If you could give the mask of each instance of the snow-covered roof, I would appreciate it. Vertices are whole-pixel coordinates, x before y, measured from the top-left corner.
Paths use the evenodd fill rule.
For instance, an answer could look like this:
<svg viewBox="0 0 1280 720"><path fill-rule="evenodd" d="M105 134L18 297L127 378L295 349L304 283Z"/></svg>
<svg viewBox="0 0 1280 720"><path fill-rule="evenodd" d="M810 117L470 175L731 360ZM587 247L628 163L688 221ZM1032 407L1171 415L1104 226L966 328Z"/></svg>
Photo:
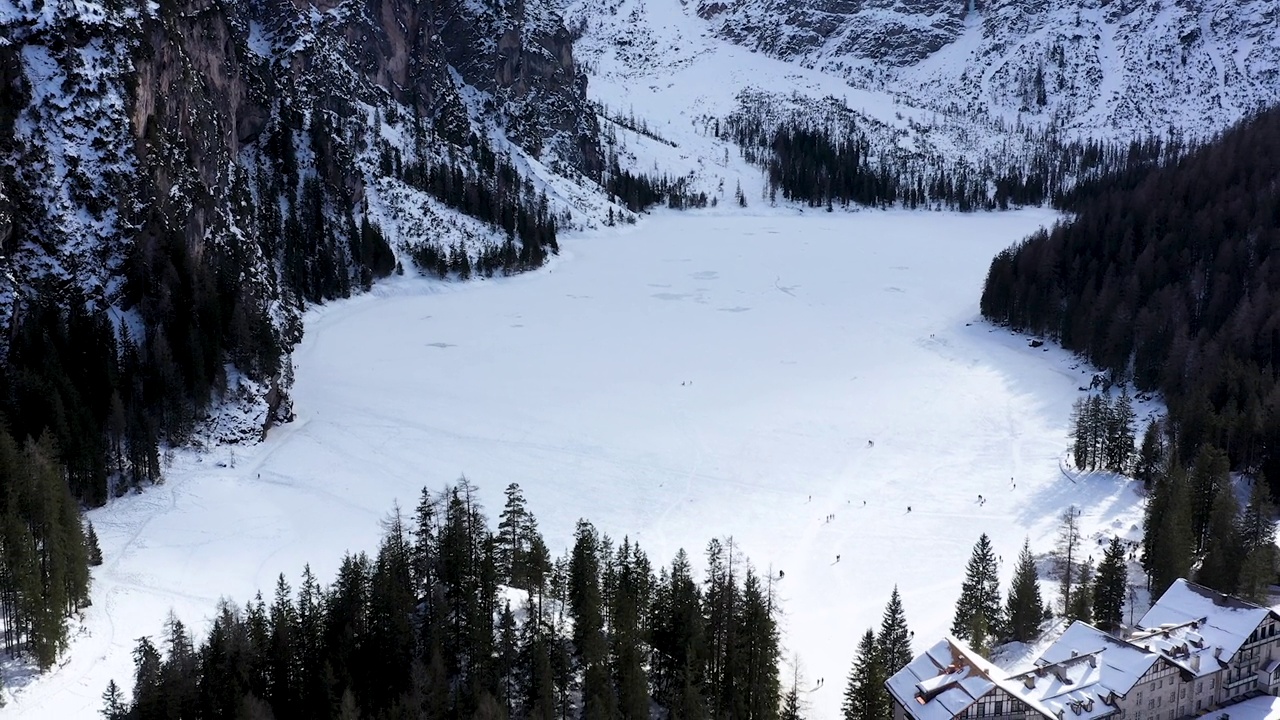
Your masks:
<svg viewBox="0 0 1280 720"><path fill-rule="evenodd" d="M1217 671L1226 665L1255 630L1274 612L1270 609L1179 579L1168 589L1142 618L1139 624L1141 629L1130 636L1130 642L1159 653L1172 663L1197 676L1201 676Z"/></svg>
<svg viewBox="0 0 1280 720"><path fill-rule="evenodd" d="M1041 654L1034 669L1011 676L1001 684L1008 693L1044 714L1088 720L1105 717L1118 711L1114 704L1117 698L1126 695L1137 682L1159 659L1158 655L1113 637L1095 627L1076 621Z"/></svg>
<svg viewBox="0 0 1280 720"><path fill-rule="evenodd" d="M1078 623L1065 636L1069 642L1088 641L1095 652L1067 656L1059 662L1048 662L1028 672L1010 675L983 658L958 639L948 636L916 658L885 683L898 702L917 720L949 720L959 715L980 698L998 687L1042 717L1055 720L1059 717L1083 720L1095 720L1115 713L1114 698L1123 692L1115 692L1109 683L1124 682L1137 666L1134 655L1143 655L1142 651L1115 640L1086 625ZM1115 650L1111 664L1100 661L1104 650ZM1106 639L1102 641L1083 631L1090 631Z"/></svg>
<svg viewBox="0 0 1280 720"><path fill-rule="evenodd" d="M1001 672L955 638L948 635L914 659L886 682L888 689L911 716L920 720L949 720L962 713L979 698L995 687L992 675Z"/></svg>

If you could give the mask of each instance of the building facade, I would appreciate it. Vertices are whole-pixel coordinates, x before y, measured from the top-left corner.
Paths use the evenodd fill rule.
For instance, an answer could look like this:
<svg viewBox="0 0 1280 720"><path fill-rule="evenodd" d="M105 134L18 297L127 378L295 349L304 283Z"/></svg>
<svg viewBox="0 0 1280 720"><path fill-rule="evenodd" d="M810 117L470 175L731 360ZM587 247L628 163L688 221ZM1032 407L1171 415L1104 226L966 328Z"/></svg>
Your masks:
<svg viewBox="0 0 1280 720"><path fill-rule="evenodd" d="M991 720L1175 720L1195 716L1257 694L1280 695L1280 616L1274 611L1180 579L1158 600L1131 631L1118 638L1085 623L1075 622L1026 669L1006 672L987 661L961 641L948 635L885 682L893 702L893 720L949 720L955 718Z"/></svg>

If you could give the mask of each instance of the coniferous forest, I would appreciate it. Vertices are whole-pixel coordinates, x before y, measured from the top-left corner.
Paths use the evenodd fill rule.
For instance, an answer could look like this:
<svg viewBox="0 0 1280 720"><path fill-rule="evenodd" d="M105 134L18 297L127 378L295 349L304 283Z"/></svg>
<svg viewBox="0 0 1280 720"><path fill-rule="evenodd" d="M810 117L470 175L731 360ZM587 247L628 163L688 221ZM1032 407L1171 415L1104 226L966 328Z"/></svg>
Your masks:
<svg viewBox="0 0 1280 720"><path fill-rule="evenodd" d="M1180 465L1192 461L1206 445L1222 449L1231 467L1280 480L1280 383L1280 313L1274 294L1280 285L1280 257L1271 256L1280 246L1280 109L1262 113L1228 131L1213 143L1149 171L1120 173L1082 185L1063 199L1074 218L1002 252L993 260L981 299L983 316L1013 328L1050 337L1107 371L1112 382L1130 381L1139 391L1160 391L1169 409L1167 432Z"/></svg>
<svg viewBox="0 0 1280 720"><path fill-rule="evenodd" d="M1049 204L1057 205L1091 191L1100 178L1130 178L1162 160L1183 154L1181 138L1152 138L1123 144L1091 140L1065 140L1048 130L1028 140L1026 152L992 152L971 162L928 159L880 146L852 119L821 123L797 120L775 121L747 113L737 113L716 124L715 133L738 144L744 157L765 172L770 200L783 199L829 210L850 205L955 210L963 212Z"/></svg>
<svg viewBox="0 0 1280 720"><path fill-rule="evenodd" d="M348 555L327 588L306 568L296 589L281 576L268 600L260 593L243 607L222 603L205 638L195 638L177 619L170 619L161 640L140 639L134 653L135 671L128 696L113 680L104 693L103 715L109 720L228 718L499 718L648 720L655 701L680 720L720 717L776 720L780 706L777 579L758 574L730 540L712 540L706 549L704 578L696 580L683 550L668 565L656 569L639 545L625 538L619 543L580 520L568 555L553 561L517 484L509 485L497 528L492 528L466 479L436 494L425 490L411 516L394 509L376 555Z"/></svg>

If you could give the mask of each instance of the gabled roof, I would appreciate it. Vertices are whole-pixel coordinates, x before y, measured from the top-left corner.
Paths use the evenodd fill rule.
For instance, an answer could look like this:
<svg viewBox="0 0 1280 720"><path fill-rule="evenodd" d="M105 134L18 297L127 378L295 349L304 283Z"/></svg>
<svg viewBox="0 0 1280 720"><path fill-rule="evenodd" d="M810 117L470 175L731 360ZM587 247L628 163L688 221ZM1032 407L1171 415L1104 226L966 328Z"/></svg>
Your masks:
<svg viewBox="0 0 1280 720"><path fill-rule="evenodd" d="M888 679L886 685L899 704L905 707L912 716L921 720L948 720L962 713L979 698L991 691L996 686L991 676L1001 671L949 634Z"/></svg>
<svg viewBox="0 0 1280 720"><path fill-rule="evenodd" d="M1099 660L1110 646L1088 653L1069 656L1057 662L1046 662L1029 672L1010 675L983 658L958 639L947 636L889 679L886 684L898 702L919 720L948 720L961 714L980 698L998 687L1044 718L1068 720L1095 720L1116 713L1115 700L1118 695L1108 683L1127 676L1133 671L1131 655L1143 653L1138 648L1120 648L1114 664L1123 667L1123 672ZM1089 626L1078 623L1079 628L1101 634ZM1098 643L1097 638L1089 637L1090 642Z"/></svg>
<svg viewBox="0 0 1280 720"><path fill-rule="evenodd" d="M1272 610L1210 589L1179 578L1138 622L1141 629L1130 635L1130 642L1159 653L1174 664L1195 676L1203 676L1223 668L1264 620L1274 614Z"/></svg>
<svg viewBox="0 0 1280 720"><path fill-rule="evenodd" d="M1117 713L1116 700L1127 694L1141 676L1160 658L1156 655L1117 639L1087 624L1075 621L1055 642L1043 651L1034 668L1011 676L1002 684L1010 694L1049 717L1068 719L1091 720Z"/></svg>

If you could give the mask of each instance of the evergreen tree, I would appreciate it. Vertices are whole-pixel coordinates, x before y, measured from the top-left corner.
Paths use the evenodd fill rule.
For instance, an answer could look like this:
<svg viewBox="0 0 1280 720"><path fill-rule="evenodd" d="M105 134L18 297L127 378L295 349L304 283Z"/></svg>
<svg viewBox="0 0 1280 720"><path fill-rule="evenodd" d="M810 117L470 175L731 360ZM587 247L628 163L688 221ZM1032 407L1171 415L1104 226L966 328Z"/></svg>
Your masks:
<svg viewBox="0 0 1280 720"><path fill-rule="evenodd" d="M1163 441L1163 432L1159 420L1154 420L1145 427L1141 446L1135 462L1134 477L1143 483L1144 488L1150 491L1165 461L1165 449Z"/></svg>
<svg viewBox="0 0 1280 720"><path fill-rule="evenodd" d="M1098 568L1097 576L1093 588L1093 613L1095 624L1104 631L1113 632L1119 630L1123 622L1123 610L1128 588L1127 566L1125 549L1119 537L1113 537Z"/></svg>
<svg viewBox="0 0 1280 720"><path fill-rule="evenodd" d="M880 720L890 715L890 702L884 684L886 677L879 660L876 637L872 629L867 629L859 643L844 694L842 706L842 715L844 720Z"/></svg>
<svg viewBox="0 0 1280 720"><path fill-rule="evenodd" d="M772 598L748 564L743 582L739 612L734 622L737 627L735 638L738 646L731 669L738 681L735 687L735 706L742 710L741 716L750 720L777 720L781 691L777 668L780 659L779 636Z"/></svg>
<svg viewBox="0 0 1280 720"><path fill-rule="evenodd" d="M97 567L103 565L103 559L97 536L92 523L87 523L86 540L86 548L88 556L88 561L91 566Z"/></svg>
<svg viewBox="0 0 1280 720"><path fill-rule="evenodd" d="M103 694L103 707L101 713L105 720L126 720L128 708L124 700L119 686L111 679L108 684L107 688Z"/></svg>
<svg viewBox="0 0 1280 720"><path fill-rule="evenodd" d="M1088 422L1088 407L1086 398L1080 397L1073 403L1070 420L1070 436L1073 440L1072 451L1073 463L1077 469L1084 470L1091 466L1091 458L1092 446Z"/></svg>
<svg viewBox="0 0 1280 720"><path fill-rule="evenodd" d="M1029 548L1029 541L1025 540L1015 569L1006 604L1006 613L1008 621L1008 638L1015 641L1027 643L1038 637L1040 625L1044 618L1044 612L1036 566Z"/></svg>
<svg viewBox="0 0 1280 720"><path fill-rule="evenodd" d="M499 572L504 581L516 587L526 588L524 582L526 574L523 564L527 551L525 544L527 537L528 514L523 493L517 483L510 483L505 490L506 503L500 517L497 536L497 559Z"/></svg>
<svg viewBox="0 0 1280 720"><path fill-rule="evenodd" d="M1235 493L1228 488L1217 493L1207 528L1205 554L1196 573L1196 582L1228 594L1235 594L1243 558L1246 553L1241 545L1238 528L1239 511Z"/></svg>
<svg viewBox="0 0 1280 720"><path fill-rule="evenodd" d="M1004 620L1000 602L999 581L997 561L988 536L983 532L973 549L957 604L951 632L954 636L967 641L980 653L984 654L989 649L991 639L1004 636Z"/></svg>
<svg viewBox="0 0 1280 720"><path fill-rule="evenodd" d="M1267 604L1269 588L1276 578L1277 553L1275 522L1275 510L1265 478L1260 475L1253 480L1249 501L1239 520L1238 540L1243 556L1240 569L1237 591L1240 596L1261 604Z"/></svg>
<svg viewBox="0 0 1280 720"><path fill-rule="evenodd" d="M883 616L880 630L876 637L877 657L885 678L891 677L912 660L911 641L911 634L908 628L899 593L896 584L886 606Z"/></svg>
<svg viewBox="0 0 1280 720"><path fill-rule="evenodd" d="M1155 491L1149 500L1144 525L1144 567L1147 571L1149 588L1153 596L1160 596L1177 579L1187 577L1192 563L1194 546L1189 495L1185 471L1174 462L1163 477L1156 484Z"/></svg>
<svg viewBox="0 0 1280 720"><path fill-rule="evenodd" d="M1198 553L1204 552L1208 547L1210 521L1213 514L1215 503L1220 493L1230 490L1229 465L1226 454L1212 446L1204 446L1198 454L1191 471L1190 482L1190 507L1194 549Z"/></svg>
<svg viewBox="0 0 1280 720"><path fill-rule="evenodd" d="M1122 393L1115 399L1106 419L1106 461L1107 469L1119 473L1128 473L1134 452L1135 435L1134 424L1136 417L1127 388L1122 388Z"/></svg>
<svg viewBox="0 0 1280 720"><path fill-rule="evenodd" d="M1087 559L1083 562L1077 563L1075 572L1076 576L1066 616L1070 620L1093 624L1093 571L1091 561Z"/></svg>

